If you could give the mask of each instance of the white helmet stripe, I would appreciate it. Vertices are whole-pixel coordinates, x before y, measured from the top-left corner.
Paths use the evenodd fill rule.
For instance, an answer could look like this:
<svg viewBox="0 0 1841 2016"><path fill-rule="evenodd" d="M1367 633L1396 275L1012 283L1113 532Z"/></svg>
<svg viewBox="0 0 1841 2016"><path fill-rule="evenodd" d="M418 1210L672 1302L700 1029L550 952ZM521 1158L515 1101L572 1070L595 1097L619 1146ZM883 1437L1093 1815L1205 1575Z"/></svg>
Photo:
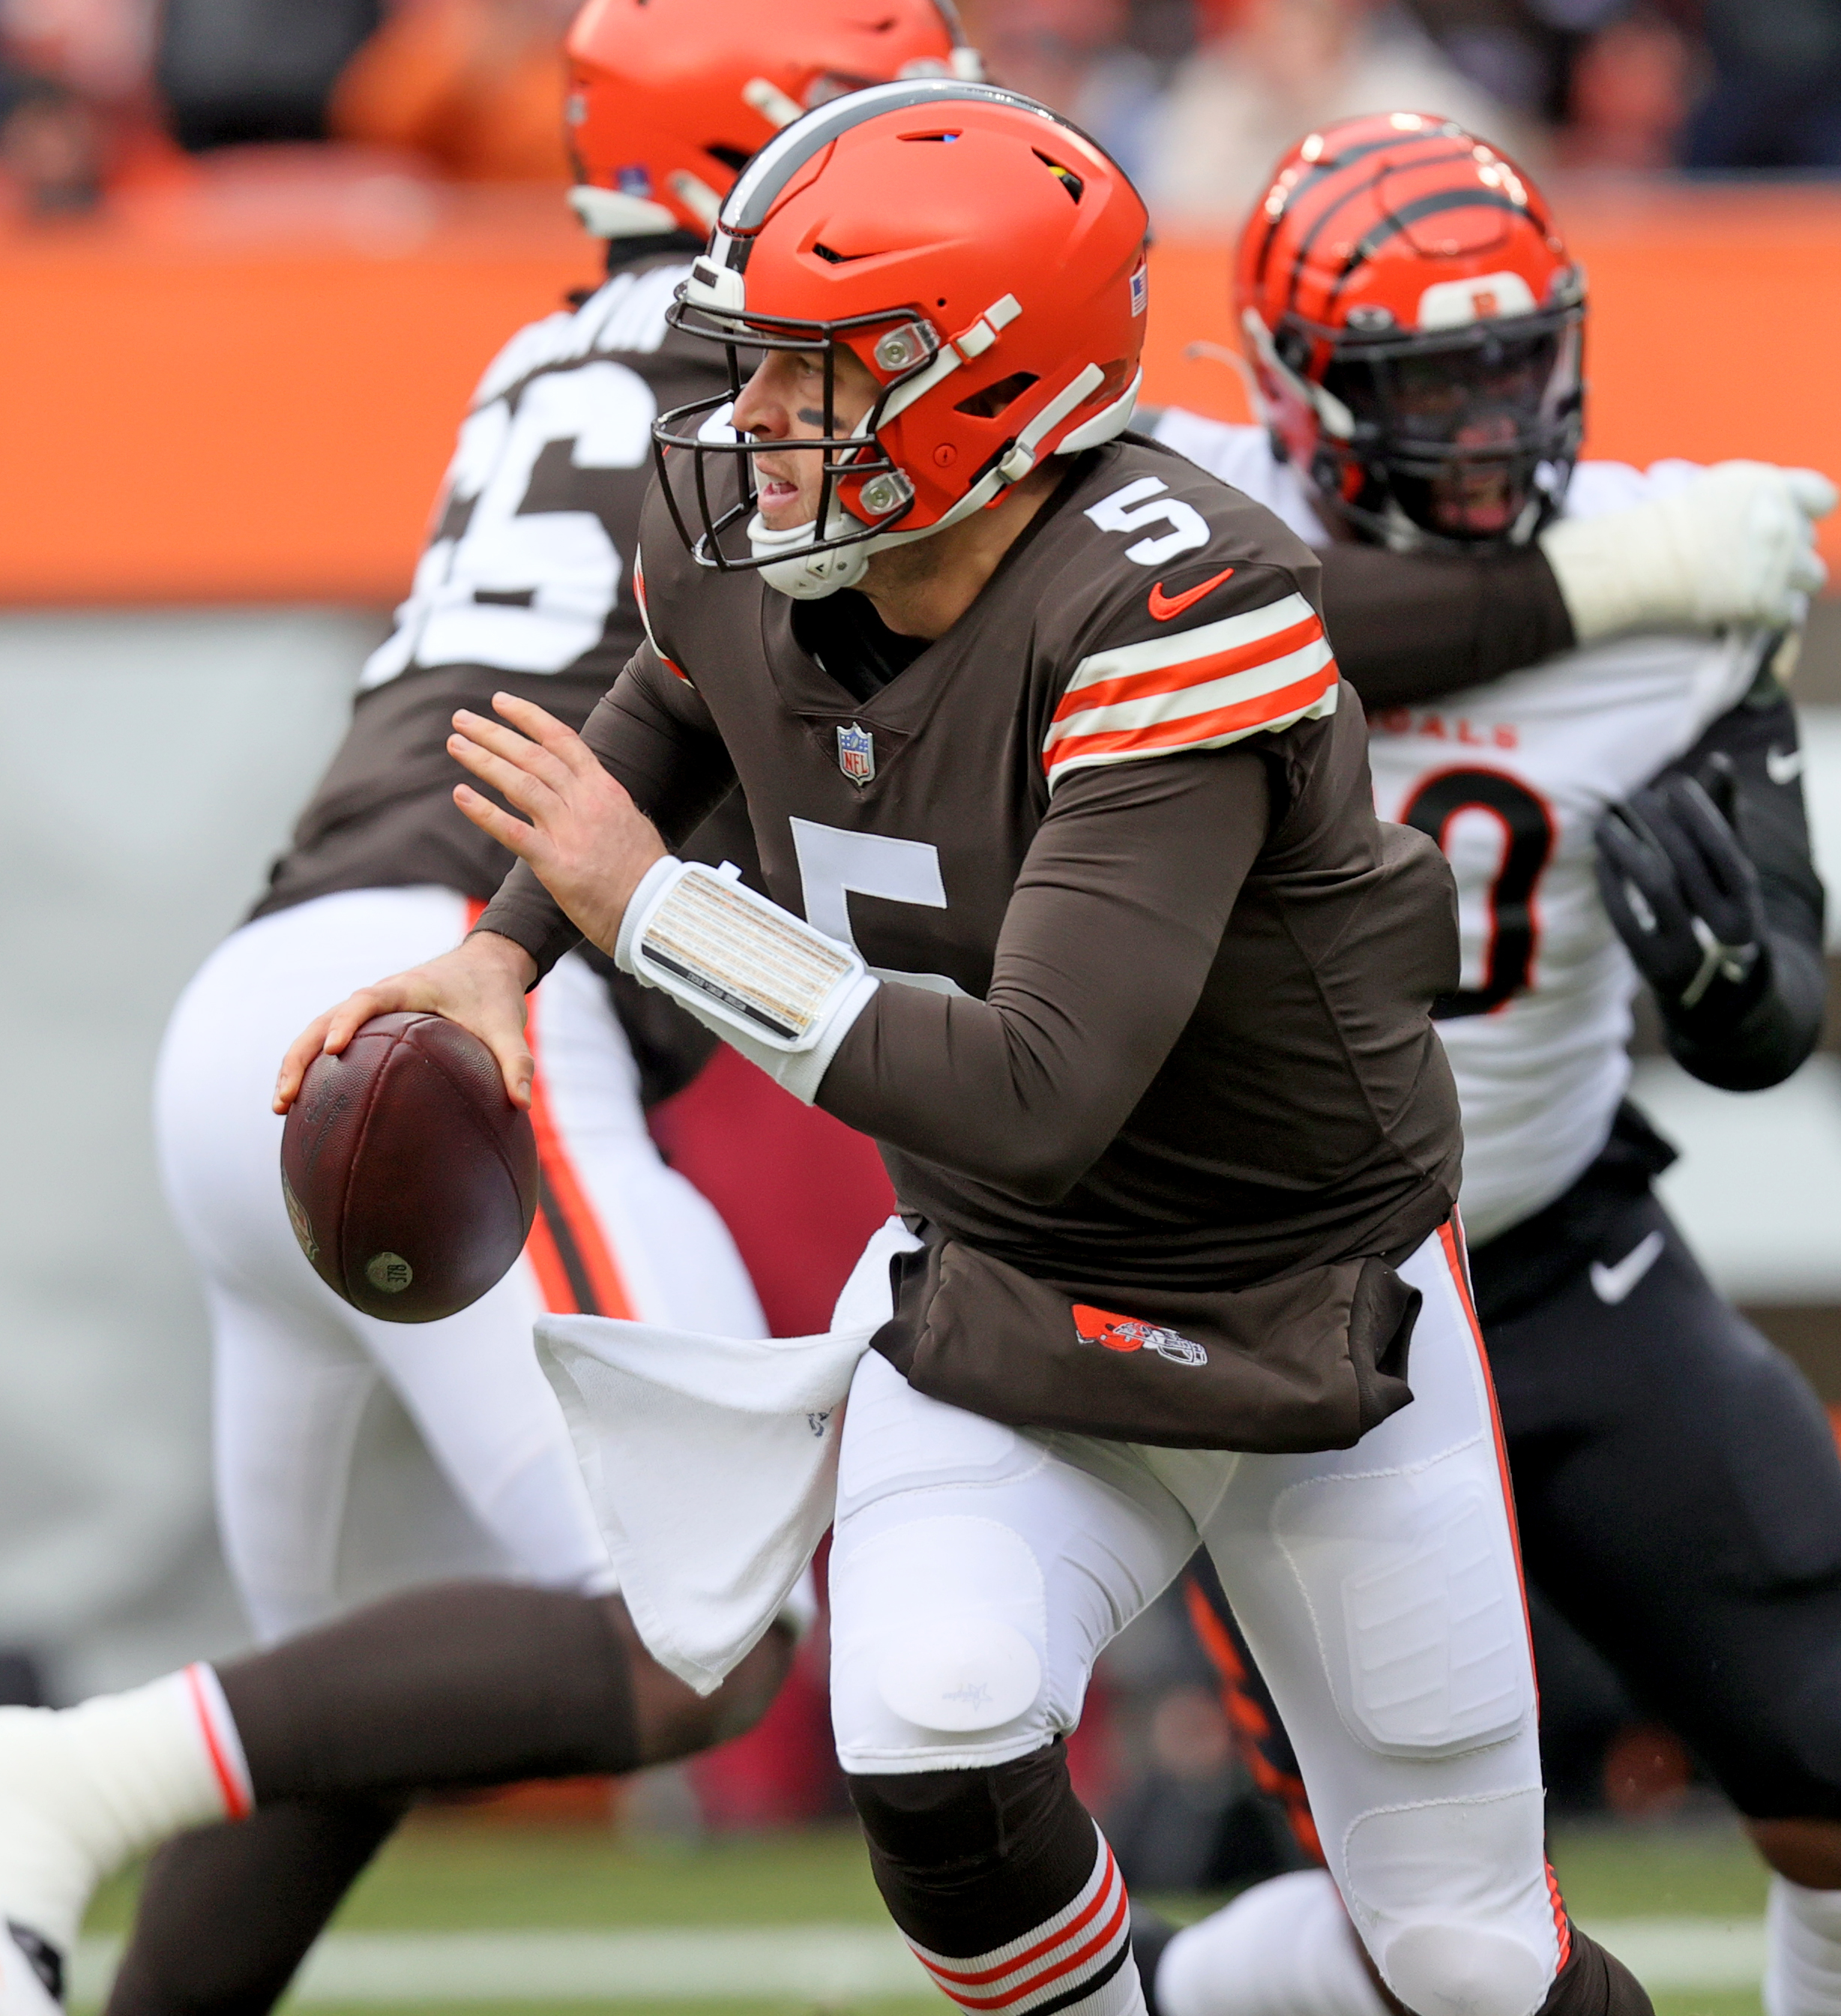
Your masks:
<svg viewBox="0 0 1841 2016"><path fill-rule="evenodd" d="M829 102L784 129L755 154L733 186L722 207L721 225L730 233L747 235L759 229L794 173L840 135L882 113L919 105L969 101L1003 103L1037 114L1055 125L1063 123L1033 100L997 87L933 77L875 85Z"/></svg>

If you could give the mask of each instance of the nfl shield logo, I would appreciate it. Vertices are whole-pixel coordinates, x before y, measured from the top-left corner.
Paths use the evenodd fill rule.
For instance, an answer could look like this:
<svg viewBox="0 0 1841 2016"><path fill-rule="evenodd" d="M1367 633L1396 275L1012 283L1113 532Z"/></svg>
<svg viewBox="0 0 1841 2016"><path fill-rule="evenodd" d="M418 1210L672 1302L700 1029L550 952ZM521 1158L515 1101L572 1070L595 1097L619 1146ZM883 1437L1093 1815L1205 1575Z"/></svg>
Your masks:
<svg viewBox="0 0 1841 2016"><path fill-rule="evenodd" d="M852 783L860 787L873 779L876 772L872 735L854 722L847 726L839 726L836 731L838 763L841 772Z"/></svg>

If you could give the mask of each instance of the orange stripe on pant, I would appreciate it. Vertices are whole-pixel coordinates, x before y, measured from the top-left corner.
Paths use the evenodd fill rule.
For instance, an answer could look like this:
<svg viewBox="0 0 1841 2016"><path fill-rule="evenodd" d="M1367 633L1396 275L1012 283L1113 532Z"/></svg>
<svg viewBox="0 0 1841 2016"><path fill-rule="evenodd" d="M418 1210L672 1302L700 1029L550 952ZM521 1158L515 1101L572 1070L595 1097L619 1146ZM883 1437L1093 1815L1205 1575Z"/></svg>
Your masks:
<svg viewBox="0 0 1841 2016"><path fill-rule="evenodd" d="M534 1064L530 1115L539 1157L541 1201L524 1252L535 1273L546 1311L556 1313L578 1312L631 1319L635 1312L621 1270L563 1138L550 1100L534 1014L526 1030ZM468 899L468 927L470 931L486 907L479 899Z"/></svg>
<svg viewBox="0 0 1841 2016"><path fill-rule="evenodd" d="M1489 1405L1498 1463L1523 1605L1530 1668L1533 1663L1532 1635L1509 1463L1486 1347L1472 1296L1460 1222L1454 1217L1440 1226L1438 1234L1472 1339ZM1559 1966L1564 1968L1570 1955L1570 1921L1550 1861L1544 1866L1558 1940ZM1537 1715L1539 1705L1538 1673L1534 1674Z"/></svg>

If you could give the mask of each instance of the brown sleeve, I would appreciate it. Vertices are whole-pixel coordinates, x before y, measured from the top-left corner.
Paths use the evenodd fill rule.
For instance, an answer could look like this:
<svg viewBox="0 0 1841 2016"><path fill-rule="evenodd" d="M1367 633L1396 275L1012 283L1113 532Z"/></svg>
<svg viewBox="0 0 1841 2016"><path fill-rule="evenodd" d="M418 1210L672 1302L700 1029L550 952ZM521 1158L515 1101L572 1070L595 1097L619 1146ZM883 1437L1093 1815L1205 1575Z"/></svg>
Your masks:
<svg viewBox="0 0 1841 2016"><path fill-rule="evenodd" d="M1429 701L1454 691L1493 680L1574 646L1573 628L1552 570L1537 545L1478 556L1396 553L1357 542L1338 542L1321 550L1324 619L1342 671L1368 710Z"/></svg>
<svg viewBox="0 0 1841 2016"><path fill-rule="evenodd" d="M885 983L841 1045L818 1092L821 1106L879 1140L1035 1202L1053 1202L1066 1194L1116 1137L1194 1013L1240 888L1267 836L1269 791L1263 760L1248 750L1232 748L1085 769L1061 783L1025 860L999 935L989 997L983 1001Z"/></svg>
<svg viewBox="0 0 1841 2016"><path fill-rule="evenodd" d="M684 679L666 668L649 644L643 644L590 715L582 731L584 739L605 768L620 782L673 850L686 840L735 784L734 769L703 704ZM582 935L531 870L521 861L510 872L474 927L511 938L530 954L541 978Z"/></svg>

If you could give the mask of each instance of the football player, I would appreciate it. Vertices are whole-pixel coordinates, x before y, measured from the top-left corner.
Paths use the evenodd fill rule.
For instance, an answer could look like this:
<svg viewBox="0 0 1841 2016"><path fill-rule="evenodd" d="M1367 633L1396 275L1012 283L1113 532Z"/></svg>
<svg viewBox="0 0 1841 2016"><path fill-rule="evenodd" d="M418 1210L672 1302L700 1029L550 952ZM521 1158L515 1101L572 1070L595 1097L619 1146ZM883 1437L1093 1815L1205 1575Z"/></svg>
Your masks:
<svg viewBox="0 0 1841 2016"><path fill-rule="evenodd" d="M592 0L570 33L569 121L581 178L570 200L607 251L608 279L581 306L523 329L488 369L466 419L412 593L363 673L351 729L253 917L207 961L174 1012L159 1073L160 1147L174 1211L204 1277L215 1342L218 1497L228 1561L260 1637L296 1633L329 1615L354 1432L379 1379L395 1389L455 1490L537 1590L453 1589L368 1611L347 1633L291 1647L293 1671L320 1646L319 1683L303 1684L304 1728L369 1658L398 1665L404 1705L394 1724L354 1696L370 1758L318 1763L252 1827L192 1835L160 1858L114 1999L117 2009L254 2007L279 1994L304 1948L419 1784L631 1768L734 1735L765 1706L789 1653L778 1631L721 1699L702 1705L651 1665L627 1624L560 1413L531 1352L530 1321L544 1308L622 1313L749 1336L765 1327L738 1255L710 1205L657 1156L642 1109L692 1070L712 1040L660 995L641 990L589 948L560 962L533 1001L542 1204L525 1262L473 1309L438 1323L394 1326L358 1315L320 1283L295 1244L275 1178L279 1122L269 1109L275 1057L309 1013L365 977L451 944L501 880L509 857L455 808L445 740L451 711L509 688L579 723L643 635L630 574L657 411L727 386L722 358L667 329L664 309L746 157L803 110L879 79L976 69L948 7L898 0L866 13L834 0L800 0L771 14L735 0ZM27 1929L0 1943L0 2009L28 2006L56 1973L81 1906L67 1899L5 1909ZM452 1729L460 1747L443 1762L416 1755L428 1726Z"/></svg>
<svg viewBox="0 0 1841 2016"><path fill-rule="evenodd" d="M786 1085L880 1141L906 1215L846 1291L858 1323L894 1313L858 1366L843 1421L831 1580L834 1733L886 1901L928 1972L965 2011L1133 2012L1142 2007L1116 1865L1070 1787L1063 1751L1097 1653L1202 1544L1216 1564L1296 1740L1337 1880L1381 1978L1407 2007L1495 2016L1649 2007L1628 1973L1567 1921L1544 1864L1533 1677L1504 1478L1454 1219L1458 1116L1429 1008L1457 984L1446 873L1426 835L1375 819L1358 709L1345 705L1318 613L1316 560L1269 514L1167 449L1129 437L1145 311L1142 204L1092 143L1029 101L966 85L873 89L790 126L750 164L681 293L676 326L764 359L734 394L661 418L662 479L641 530L649 638L580 735L517 695L456 715L455 754L513 809L463 788L462 808L523 859L462 948L318 1017L289 1053L276 1096L375 1012L409 1006L451 1014L491 1043L516 1096L529 1096L523 992L584 935L681 1003ZM739 779L772 903L669 851ZM1257 1364L1269 1320L1301 1357L1273 1387L1187 1333L1244 1335ZM1314 1407L1357 1389L1375 1406L1332 1428ZM1260 1398L1210 1406L1214 1379L1246 1376ZM1395 1353L1412 1310L1410 1406Z"/></svg>
<svg viewBox="0 0 1841 2016"><path fill-rule="evenodd" d="M935 0L901 0L869 16L836 0L807 0L771 20L740 0L591 0L570 33L568 128L581 175L572 204L606 250L608 279L579 307L522 329L487 369L466 419L411 596L362 671L351 728L250 922L216 951L182 998L164 1047L156 1099L162 1161L175 1215L204 1279L214 1339L217 1493L227 1557L259 1637L294 1633L331 1614L347 1467L361 1413L380 1380L394 1389L468 1508L526 1575L556 1588L604 1586L609 1569L557 1406L530 1351L531 1319L542 1309L633 1316L710 1332L757 1336L765 1325L738 1254L713 1209L653 1147L642 1107L690 1075L708 1039L589 949L559 963L533 1002L535 1121L544 1173L538 1219L523 1262L471 1309L433 1325L395 1325L357 1313L318 1280L297 1248L275 1179L279 1128L269 1103L274 1058L316 1008L369 977L450 945L502 880L509 858L454 807L448 718L505 688L579 725L642 635L631 571L657 412L723 387L721 362L667 329L663 312L741 163L800 110L867 83L976 61Z"/></svg>
<svg viewBox="0 0 1841 2016"><path fill-rule="evenodd" d="M1264 426L1233 427L1171 410L1156 434L1270 506L1323 554L1327 604L1344 671L1368 707L1371 761L1380 811L1439 840L1457 873L1464 974L1433 1010L1458 1081L1466 1140L1462 1203L1477 1304L1496 1382L1528 1570L1546 1596L1709 1766L1773 1871L1766 2005L1774 2016L1815 2016L1841 2005L1841 1463L1822 1410L1802 1379L1713 1290L1650 1187L1674 1154L1625 1098L1633 995L1647 981L1677 1060L1704 1082L1740 1091L1778 1083L1810 1054L1822 1019L1822 891L1810 862L1794 713L1774 668L1824 573L1811 538L1835 491L1812 471L1580 463L1584 284L1537 189L1499 152L1444 120L1409 113L1343 121L1289 154L1240 239L1235 295ZM1322 1870L1278 1879L1174 1940L1155 1975L1163 2016L1383 2016L1329 1876ZM1291 1776L1267 1703L1239 1701L1236 1726L1268 1735L1260 1775L1282 1793ZM1244 1666L1217 1589L1203 1625L1230 1678Z"/></svg>

